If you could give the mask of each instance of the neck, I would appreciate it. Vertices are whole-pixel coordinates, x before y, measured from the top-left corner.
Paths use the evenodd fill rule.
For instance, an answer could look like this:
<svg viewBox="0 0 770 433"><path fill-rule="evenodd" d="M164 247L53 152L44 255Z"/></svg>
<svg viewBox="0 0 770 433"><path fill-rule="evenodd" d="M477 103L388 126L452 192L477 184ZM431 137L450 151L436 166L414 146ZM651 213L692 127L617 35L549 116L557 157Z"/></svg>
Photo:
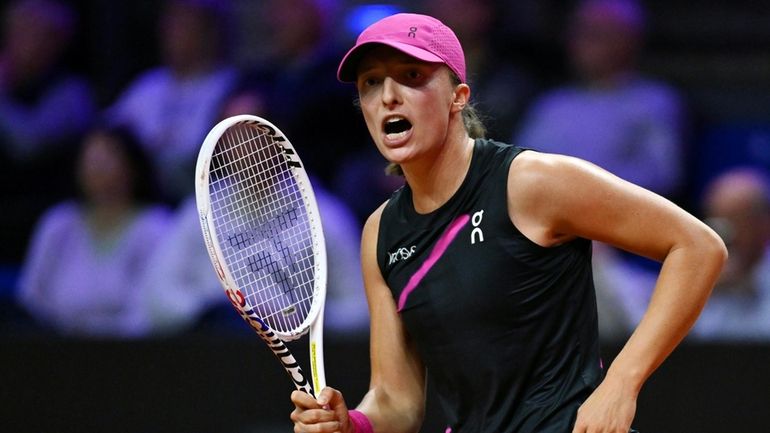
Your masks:
<svg viewBox="0 0 770 433"><path fill-rule="evenodd" d="M470 166L474 140L469 137L463 128L460 134L449 134L456 139L447 139L436 155L433 155L427 162L410 164L403 167L405 178L411 189L415 208L418 213L428 213L438 208L448 201L457 191L465 178Z"/></svg>
<svg viewBox="0 0 770 433"><path fill-rule="evenodd" d="M598 74L594 77L590 77L587 81L590 87L598 89L612 89L624 86L634 78L635 74L629 69L623 69L602 74Z"/></svg>
<svg viewBox="0 0 770 433"><path fill-rule="evenodd" d="M187 62L171 63L169 66L174 76L181 80L193 78L206 73L215 69L216 65L216 62L201 58Z"/></svg>
<svg viewBox="0 0 770 433"><path fill-rule="evenodd" d="M109 201L111 202L93 203L87 207L90 223L97 232L109 231L109 228L118 227L128 217L133 214L134 207L127 201Z"/></svg>

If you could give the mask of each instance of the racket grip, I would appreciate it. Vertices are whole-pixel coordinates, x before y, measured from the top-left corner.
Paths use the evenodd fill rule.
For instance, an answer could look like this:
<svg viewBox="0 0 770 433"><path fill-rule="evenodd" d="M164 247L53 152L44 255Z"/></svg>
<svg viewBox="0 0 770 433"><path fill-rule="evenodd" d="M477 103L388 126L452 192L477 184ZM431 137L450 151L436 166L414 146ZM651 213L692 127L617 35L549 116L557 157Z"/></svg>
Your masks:
<svg viewBox="0 0 770 433"><path fill-rule="evenodd" d="M357 410L350 410L348 413L350 421L354 428L354 433L374 433L374 431L370 421L364 413Z"/></svg>
<svg viewBox="0 0 770 433"><path fill-rule="evenodd" d="M316 398L316 396L308 379L303 372L299 364L283 341L275 334L263 320L258 317L252 308L245 303L245 299L241 295L235 299L231 298L231 301L241 316L267 345L283 366L285 370L297 389L305 392Z"/></svg>

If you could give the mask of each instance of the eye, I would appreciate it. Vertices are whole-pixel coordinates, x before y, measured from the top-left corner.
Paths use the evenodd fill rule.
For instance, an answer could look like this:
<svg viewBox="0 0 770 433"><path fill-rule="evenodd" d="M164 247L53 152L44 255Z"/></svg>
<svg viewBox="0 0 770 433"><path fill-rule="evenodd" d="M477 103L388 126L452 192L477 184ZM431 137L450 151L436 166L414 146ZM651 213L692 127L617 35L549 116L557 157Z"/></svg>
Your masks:
<svg viewBox="0 0 770 433"><path fill-rule="evenodd" d="M423 75L419 70L414 69L407 71L407 72L406 76L411 80L417 80L422 79Z"/></svg>
<svg viewBox="0 0 770 433"><path fill-rule="evenodd" d="M364 75L359 77L358 81L358 85L359 89L364 89L372 87L377 85L381 80L376 77L377 76L371 75Z"/></svg>

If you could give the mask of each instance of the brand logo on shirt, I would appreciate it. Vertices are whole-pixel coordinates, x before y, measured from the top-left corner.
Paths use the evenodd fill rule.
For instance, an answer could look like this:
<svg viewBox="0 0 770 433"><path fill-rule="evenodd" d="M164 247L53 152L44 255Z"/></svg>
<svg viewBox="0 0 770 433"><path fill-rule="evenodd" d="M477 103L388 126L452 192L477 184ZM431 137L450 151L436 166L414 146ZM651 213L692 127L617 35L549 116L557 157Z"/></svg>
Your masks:
<svg viewBox="0 0 770 433"><path fill-rule="evenodd" d="M477 242L484 242L484 236L483 232L480 227L479 227L481 223L483 218L483 214L484 210L476 211L472 216L471 221L473 228L471 232L471 244L475 244Z"/></svg>
<svg viewBox="0 0 770 433"><path fill-rule="evenodd" d="M389 252L389 261L388 265L392 265L397 262L409 259L416 250L416 245L409 247L402 247L394 252Z"/></svg>

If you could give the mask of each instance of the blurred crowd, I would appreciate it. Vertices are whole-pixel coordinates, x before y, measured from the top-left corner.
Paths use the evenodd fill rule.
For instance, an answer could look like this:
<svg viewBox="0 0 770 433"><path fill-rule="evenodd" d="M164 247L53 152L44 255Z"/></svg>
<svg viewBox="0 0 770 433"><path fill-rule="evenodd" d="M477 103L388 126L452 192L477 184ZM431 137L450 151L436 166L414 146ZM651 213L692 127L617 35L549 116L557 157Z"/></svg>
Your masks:
<svg viewBox="0 0 770 433"><path fill-rule="evenodd" d="M436 16L454 29L464 45L473 102L484 115L490 138L541 151L572 155L591 161L616 175L675 201L716 229L728 245L731 259L691 335L691 340L770 340L770 140L747 139L742 127L711 128L706 135L695 124L697 109L678 86L639 68L651 22L643 2L631 0L592 0L564 2L563 34L553 36L559 49L544 49L525 32L536 14L536 3L486 0L427 0L389 5L340 0L171 0L141 3L129 12L124 2L100 4L47 0L15 0L3 4L0 49L0 190L0 243L0 332L39 332L82 338L135 338L174 335L196 331L248 332L223 296L203 245L194 198L193 172L199 148L207 132L220 118L247 113L266 117L281 128L297 148L314 181L327 242L329 269L326 333L345 338L366 338L369 320L359 268L360 229L367 215L403 183L401 178L384 174L385 163L371 143L356 103L355 87L336 82L335 75L339 58L359 30L384 15L400 11L421 12ZM643 313L653 289L658 264L597 243L594 249L600 333L605 342L627 337ZM134 63L109 19L123 26L135 39L152 43ZM143 21L133 34L131 18Z"/></svg>

